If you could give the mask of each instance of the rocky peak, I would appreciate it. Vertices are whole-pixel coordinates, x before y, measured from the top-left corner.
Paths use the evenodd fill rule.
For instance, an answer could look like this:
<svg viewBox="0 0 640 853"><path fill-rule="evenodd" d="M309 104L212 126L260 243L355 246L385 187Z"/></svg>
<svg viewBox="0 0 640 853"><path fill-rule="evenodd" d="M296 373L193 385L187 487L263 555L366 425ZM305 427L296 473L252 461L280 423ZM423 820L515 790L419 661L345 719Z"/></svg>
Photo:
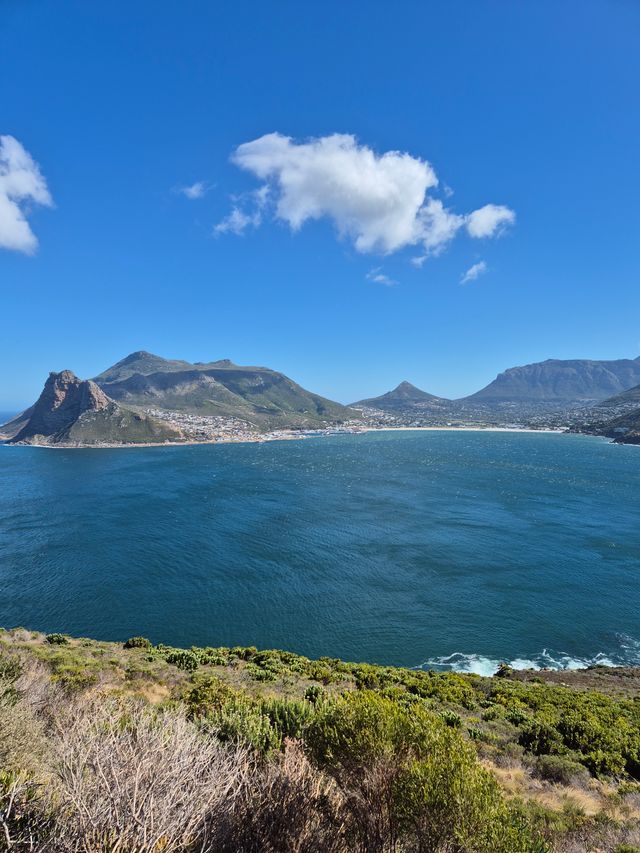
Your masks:
<svg viewBox="0 0 640 853"><path fill-rule="evenodd" d="M77 415L86 410L101 411L109 405L109 399L96 383L90 380L80 380L71 370L64 370L58 373L51 372L46 382L41 396L36 404L36 408L49 408L53 411L63 408L71 408L78 409Z"/></svg>
<svg viewBox="0 0 640 853"><path fill-rule="evenodd" d="M85 412L98 412L103 411L113 404L97 384L90 380L80 380L71 370L64 370L58 373L50 373L39 399L35 404L28 422L14 440L20 440L33 435L51 436L65 430Z"/></svg>

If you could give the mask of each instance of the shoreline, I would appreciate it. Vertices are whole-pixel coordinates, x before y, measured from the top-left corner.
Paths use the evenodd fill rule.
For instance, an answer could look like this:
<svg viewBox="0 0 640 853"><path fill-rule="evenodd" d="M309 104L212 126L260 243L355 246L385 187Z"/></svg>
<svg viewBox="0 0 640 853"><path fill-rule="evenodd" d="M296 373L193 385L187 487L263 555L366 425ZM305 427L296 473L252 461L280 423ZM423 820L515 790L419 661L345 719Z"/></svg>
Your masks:
<svg viewBox="0 0 640 853"><path fill-rule="evenodd" d="M456 652L425 660L416 664L382 662L378 660L364 659L357 656L353 659L330 653L331 658L353 666L363 665L419 672L453 673L465 676L477 676L494 679L502 664L516 674L544 674L553 676L589 674L596 670L612 673L623 671L632 671L640 677L640 664L637 660L616 662L605 653L599 653L592 657L572 657L560 654L555 661L546 649L540 654L548 656L550 665L543 665L535 661L536 654L528 658L503 656L492 657L478 653L467 654ZM96 644L122 647L127 638L124 634L116 638L97 637L90 634L82 635L67 632L58 625L52 628L29 628L22 625L12 627L0 626L0 650L4 641L10 640L25 632L33 640L35 635L42 639L48 634L65 636L69 641L76 643L86 640ZM206 647L194 643L189 646L158 640L159 647L184 651L193 649L218 648L230 647L212 642ZM316 662L323 658L319 655L305 655L301 652L277 648L273 651L282 651ZM259 646L257 651L268 651ZM559 660L566 657L564 664ZM474 668L474 664L478 664L480 668Z"/></svg>
<svg viewBox="0 0 640 853"><path fill-rule="evenodd" d="M22 443L10 444L9 439L0 435L0 446L41 448L45 449L72 450L127 449L136 448L165 447L185 447L224 444L243 444L264 443L279 441L303 440L309 438L321 438L338 435L356 435L373 432L424 432L488 432L511 433L537 433L562 435L571 433L561 429L542 429L507 427L455 426L406 426L386 427L363 427L353 431L336 432L334 427L325 433L299 434L258 435L250 438L235 439L233 438L223 439L191 440L167 442L111 443L107 444L56 444Z"/></svg>

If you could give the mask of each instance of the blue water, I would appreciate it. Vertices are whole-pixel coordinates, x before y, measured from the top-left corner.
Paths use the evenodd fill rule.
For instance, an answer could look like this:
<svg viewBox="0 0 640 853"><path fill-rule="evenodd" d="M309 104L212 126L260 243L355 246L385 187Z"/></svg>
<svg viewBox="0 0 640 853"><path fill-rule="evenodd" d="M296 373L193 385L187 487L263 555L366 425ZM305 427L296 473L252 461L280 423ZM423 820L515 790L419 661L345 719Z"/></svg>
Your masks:
<svg viewBox="0 0 640 853"><path fill-rule="evenodd" d="M595 661L640 663L640 447L615 446L603 440L577 435L440 432L386 432L262 444L87 450L0 447L0 624L119 640L137 633L173 645L252 645L386 663L491 671L500 659L538 665L574 666Z"/></svg>

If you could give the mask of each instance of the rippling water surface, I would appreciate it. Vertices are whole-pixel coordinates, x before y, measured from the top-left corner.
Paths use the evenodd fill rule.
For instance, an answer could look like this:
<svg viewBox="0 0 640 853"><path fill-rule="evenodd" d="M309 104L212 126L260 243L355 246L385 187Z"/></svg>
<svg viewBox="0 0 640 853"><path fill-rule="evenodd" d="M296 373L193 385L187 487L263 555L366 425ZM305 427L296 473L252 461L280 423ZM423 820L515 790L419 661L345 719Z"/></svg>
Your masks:
<svg viewBox="0 0 640 853"><path fill-rule="evenodd" d="M174 645L252 645L290 649L312 656L326 655L388 663L490 671L500 659L521 665L574 666L594 661L640 663L640 450L575 435L439 432L383 432L278 443L113 450L57 450L0 446L0 624L119 640L138 633Z"/></svg>

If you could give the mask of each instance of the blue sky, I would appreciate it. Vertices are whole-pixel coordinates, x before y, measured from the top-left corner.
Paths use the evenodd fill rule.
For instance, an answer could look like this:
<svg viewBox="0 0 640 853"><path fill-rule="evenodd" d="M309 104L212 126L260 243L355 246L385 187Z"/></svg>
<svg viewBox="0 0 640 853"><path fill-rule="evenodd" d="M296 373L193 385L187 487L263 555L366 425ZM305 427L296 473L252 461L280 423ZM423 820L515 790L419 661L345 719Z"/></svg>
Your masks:
<svg viewBox="0 0 640 853"><path fill-rule="evenodd" d="M405 378L433 393L454 397L475 391L508 366L554 357L618 358L640 355L639 221L640 5L634 0L573 0L397 2L237 2L233 4L3 0L0 4L0 134L13 138L33 158L23 194L0 189L0 338L0 409L17 409L33 401L49 371L69 368L86 378L137 348L195 361L221 358L278 368L311 389L343 402L383 392ZM490 203L503 212L471 235L470 216ZM451 218L439 243L429 200ZM339 133L337 154L324 150ZM460 281L474 267L478 277Z"/></svg>

